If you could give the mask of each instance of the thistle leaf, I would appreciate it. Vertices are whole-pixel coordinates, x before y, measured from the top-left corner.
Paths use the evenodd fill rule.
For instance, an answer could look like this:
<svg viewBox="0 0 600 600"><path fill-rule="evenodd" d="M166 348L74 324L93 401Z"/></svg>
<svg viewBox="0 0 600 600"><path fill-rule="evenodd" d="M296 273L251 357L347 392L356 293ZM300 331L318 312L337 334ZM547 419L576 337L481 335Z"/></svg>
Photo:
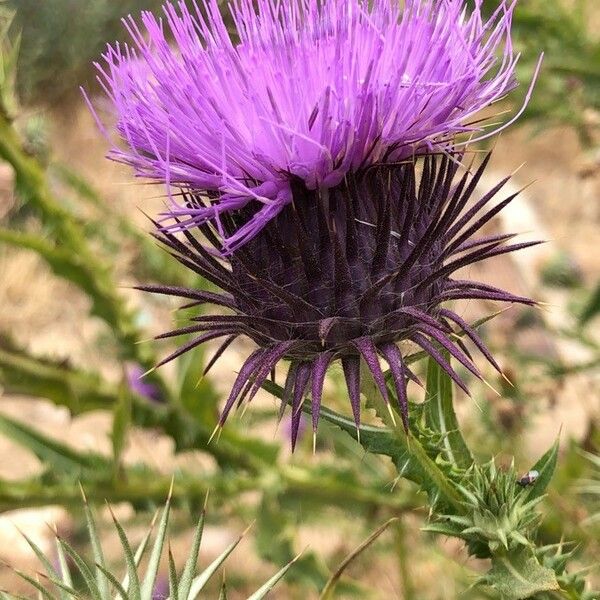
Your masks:
<svg viewBox="0 0 600 600"><path fill-rule="evenodd" d="M174 597L174 600L188 600L197 563L203 532L205 520L205 509L203 509L195 531L192 547L188 556L181 578L179 585L179 591L178 595Z"/></svg>
<svg viewBox="0 0 600 600"><path fill-rule="evenodd" d="M146 574L143 581L141 589L141 600L152 600L154 586L158 572L161 557L164 545L169 518L170 512L172 487L168 498L164 507L158 529L157 536L152 549L148 565Z"/></svg>
<svg viewBox="0 0 600 600"><path fill-rule="evenodd" d="M141 600L141 592L139 579L137 569L137 565L130 545L126 535L122 527L111 510L111 515L121 543L124 552L128 575L128 582L127 586L123 586L128 593L129 597L129 600Z"/></svg>
<svg viewBox="0 0 600 600"><path fill-rule="evenodd" d="M150 529L146 534L140 543L135 553L134 558L134 562L136 569L139 567L141 560L144 555L148 545L151 536L152 528L154 523L154 519ZM130 577L129 576L129 570L123 580L121 584L124 589L128 589Z"/></svg>
<svg viewBox="0 0 600 600"><path fill-rule="evenodd" d="M79 554L74 549L70 544L61 538L58 540L63 549L71 558L85 581L87 587L93 600L102 600L94 575L88 566Z"/></svg>
<svg viewBox="0 0 600 600"><path fill-rule="evenodd" d="M93 555L96 566L96 580L102 600L111 600L110 592L108 586L107 581L104 575L105 565L104 555L102 549L95 521L90 507L87 501L83 488L81 487L84 505L84 509L89 537L91 543Z"/></svg>
<svg viewBox="0 0 600 600"><path fill-rule="evenodd" d="M73 587L73 583L70 571L65 553L62 547L58 538L56 538L56 548L57 556L60 568L60 578L64 584L70 587Z"/></svg>
<svg viewBox="0 0 600 600"><path fill-rule="evenodd" d="M224 550L222 554L215 559L204 571L193 580L188 597L189 600L195 600L208 581L216 571L225 561L237 546L240 542L248 530L248 529Z"/></svg>
<svg viewBox="0 0 600 600"><path fill-rule="evenodd" d="M275 586L285 575L292 566L298 559L301 555L298 555L273 576L262 586L255 592L250 596L249 596L247 600L262 600ZM225 584L223 584L223 591L225 588Z"/></svg>
<svg viewBox="0 0 600 600"><path fill-rule="evenodd" d="M219 598L219 600L227 600L227 591L226 584L224 581L221 587Z"/></svg>
<svg viewBox="0 0 600 600"><path fill-rule="evenodd" d="M103 566L97 564L96 567L105 575L107 579L115 588L118 594L121 596L122 600L129 600L127 593L122 585L111 572Z"/></svg>
<svg viewBox="0 0 600 600"><path fill-rule="evenodd" d="M558 590L559 586L554 571L541 565L534 556L531 549L520 547L518 550L492 557L492 567L482 581L496 590L507 600L524 600L538 593Z"/></svg>
<svg viewBox="0 0 600 600"><path fill-rule="evenodd" d="M526 500L529 501L539 498L544 494L552 478L557 464L559 447L559 440L558 437L552 446L536 463L532 468L540 474L532 485L527 488L526 495Z"/></svg>
<svg viewBox="0 0 600 600"><path fill-rule="evenodd" d="M168 551L169 571L169 587L170 595L175 598L179 598L179 586L177 574L176 567L172 552L170 546Z"/></svg>
<svg viewBox="0 0 600 600"><path fill-rule="evenodd" d="M20 531L21 534L32 549L44 567L49 578L59 580L62 579L48 559L41 550L25 533ZM61 589L60 596L61 600L69 600L69 597Z"/></svg>
<svg viewBox="0 0 600 600"><path fill-rule="evenodd" d="M442 442L446 458L455 466L466 469L473 465L473 457L462 435L454 410L453 402L452 381L436 361L431 358L428 360L427 373L425 415L426 421L430 428L442 435Z"/></svg>
<svg viewBox="0 0 600 600"><path fill-rule="evenodd" d="M53 596L48 592L46 588L42 587L40 583L35 579L20 571L15 569L15 573L20 577L27 582L38 591L38 595L45 600L57 600L55 596Z"/></svg>

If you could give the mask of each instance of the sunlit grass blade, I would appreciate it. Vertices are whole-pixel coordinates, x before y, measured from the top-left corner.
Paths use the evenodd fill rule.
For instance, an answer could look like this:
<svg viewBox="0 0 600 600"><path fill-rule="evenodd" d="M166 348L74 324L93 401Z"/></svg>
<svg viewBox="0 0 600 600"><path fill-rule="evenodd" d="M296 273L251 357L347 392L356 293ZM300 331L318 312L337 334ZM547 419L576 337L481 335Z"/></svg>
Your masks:
<svg viewBox="0 0 600 600"><path fill-rule="evenodd" d="M19 530L20 533L26 541L42 564L48 576L52 580L56 579L60 581L61 577L54 567L42 551L37 544L36 544L23 532ZM61 600L69 600L69 597L61 589L60 594Z"/></svg>
<svg viewBox="0 0 600 600"><path fill-rule="evenodd" d="M110 571L101 565L97 564L96 566L100 571L113 586L121 598L123 600L129 600L129 597L126 591L122 585ZM119 600L115 596L115 600Z"/></svg>
<svg viewBox="0 0 600 600"><path fill-rule="evenodd" d="M163 550L170 513L172 486L168 498L165 504L159 525L157 535L151 552L146 574L143 581L140 593L141 600L152 600L153 591L159 567L161 557Z"/></svg>
<svg viewBox="0 0 600 600"><path fill-rule="evenodd" d="M93 600L102 600L93 572L91 570L82 558L67 541L59 537L59 542L66 553L72 559L83 578Z"/></svg>
<svg viewBox="0 0 600 600"><path fill-rule="evenodd" d="M198 558L205 522L205 506L201 513L195 532L191 550L189 554L183 571L181 577L179 587L179 592L177 596L172 596L174 600L188 600L193 580Z"/></svg>
<svg viewBox="0 0 600 600"><path fill-rule="evenodd" d="M134 557L134 563L137 569L141 562L141 560L144 555L149 543L154 525L154 523L158 513L156 513L153 519L149 530L144 537L136 550ZM122 587L127 590L128 589L130 577L129 576L129 572L127 572L121 583Z"/></svg>
<svg viewBox="0 0 600 600"><path fill-rule="evenodd" d="M25 581L29 583L33 587L34 587L44 600L57 600L57 598L49 593L37 580L31 577L19 570L15 569L14 572L21 578Z"/></svg>
<svg viewBox="0 0 600 600"><path fill-rule="evenodd" d="M226 584L224 581L221 587L219 598L219 600L227 600L227 589Z"/></svg>
<svg viewBox="0 0 600 600"><path fill-rule="evenodd" d="M0 591L0 600L30 600L20 595L9 594L9 593L4 591Z"/></svg>
<svg viewBox="0 0 600 600"><path fill-rule="evenodd" d="M106 568L103 551L94 518L86 496L82 486L80 485L84 506L84 510L87 526L88 533L96 566L96 580L99 592L102 600L111 600L110 590L104 572Z"/></svg>
<svg viewBox="0 0 600 600"><path fill-rule="evenodd" d="M238 538L238 539L228 546L219 557L218 557L200 574L193 580L188 599L191 600L195 600L208 581L216 571L225 561L241 541L249 529L248 527Z"/></svg>
<svg viewBox="0 0 600 600"><path fill-rule="evenodd" d="M128 600L141 600L141 589L134 555L124 530L112 511L110 510L113 521L124 552L128 575L128 582L127 587L124 586L129 596Z"/></svg>
<svg viewBox="0 0 600 600"><path fill-rule="evenodd" d="M60 578L63 583L69 587L73 587L73 583L67 559L64 551L61 545L58 537L56 537L56 549L57 557L60 568Z"/></svg>
<svg viewBox="0 0 600 600"><path fill-rule="evenodd" d="M179 588L176 567L172 552L170 546L168 551L169 571L169 588L170 596L174 598L179 598Z"/></svg>
<svg viewBox="0 0 600 600"><path fill-rule="evenodd" d="M72 585L67 585L61 581L53 577L43 578L49 580L52 584L58 588L62 598L66 598L70 600L77 598L81 595L77 591Z"/></svg>
<svg viewBox="0 0 600 600"><path fill-rule="evenodd" d="M275 586L286 574L293 565L300 557L300 554L291 561L281 569L266 582L255 592L250 596L249 596L247 600L261 600L267 596L267 595Z"/></svg>

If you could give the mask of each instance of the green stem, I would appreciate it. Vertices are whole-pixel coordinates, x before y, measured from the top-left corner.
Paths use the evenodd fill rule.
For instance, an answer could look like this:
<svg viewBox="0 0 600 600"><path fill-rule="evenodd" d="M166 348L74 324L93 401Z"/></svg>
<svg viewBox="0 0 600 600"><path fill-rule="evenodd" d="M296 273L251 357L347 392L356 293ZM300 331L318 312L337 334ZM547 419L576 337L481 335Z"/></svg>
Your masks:
<svg viewBox="0 0 600 600"><path fill-rule="evenodd" d="M405 432L399 416L394 418L379 391L370 373L363 364L361 368L361 392L365 395L368 404L374 407L378 415L382 419L411 460L417 463L418 469L429 481L416 482L427 487L432 483L437 489L440 499L443 500L453 508L457 514L462 514L464 510L460 496L445 475L428 455L420 441L411 431Z"/></svg>
<svg viewBox="0 0 600 600"><path fill-rule="evenodd" d="M398 560L399 573L403 600L416 600L415 589L412 582L409 565L409 557L406 546L406 531L403 519L398 519L395 526L395 540L396 556Z"/></svg>
<svg viewBox="0 0 600 600"><path fill-rule="evenodd" d="M4 111L0 108L0 157L12 166L15 174L16 187L23 198L37 210L44 224L51 229L55 243L45 242L51 252L39 252L47 248L30 248L40 253L44 259L49 258L50 267L56 270L59 258L61 265L66 265L72 269L71 277L66 272L58 272L60 276L70 279L88 295L93 303L93 311L109 325L119 344L122 357L127 360L133 360L148 368L154 367L155 362L148 346L138 344L140 338L133 312L128 309L124 299L116 292L117 286L112 276L112 270L89 245L82 229L71 213L64 209L61 203L51 192L43 166L25 150L21 139ZM158 377L156 383L164 387Z"/></svg>

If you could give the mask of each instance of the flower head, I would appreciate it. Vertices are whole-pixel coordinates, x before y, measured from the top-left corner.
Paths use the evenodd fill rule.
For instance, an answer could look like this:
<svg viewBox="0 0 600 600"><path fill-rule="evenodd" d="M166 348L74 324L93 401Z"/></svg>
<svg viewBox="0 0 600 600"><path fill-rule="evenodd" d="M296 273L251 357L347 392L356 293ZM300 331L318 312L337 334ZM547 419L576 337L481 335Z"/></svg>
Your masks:
<svg viewBox="0 0 600 600"><path fill-rule="evenodd" d="M138 175L171 184L193 193L211 192L212 201L201 206L182 205L173 200L172 213L178 217L178 229L213 222L222 234L222 247L231 252L252 238L294 200L293 187L300 182L309 192L337 187L349 174L362 172L371 165L396 162L421 153L447 150L455 134L477 130L475 114L506 94L515 84L514 73L517 60L511 45L510 28L514 3L503 0L487 22L481 15L482 0L475 0L470 14L464 0L406 0L403 9L399 1L333 0L234 0L231 10L236 29L233 41L225 25L216 0L204 0L203 10L165 4L165 22L143 12L141 28L132 17L126 22L134 45L108 47L99 77L116 110L119 133L128 146L111 150L111 158L132 165ZM236 228L224 228L224 214L252 205L254 213Z"/></svg>
<svg viewBox="0 0 600 600"><path fill-rule="evenodd" d="M481 15L482 0L474 0L473 12L467 14L465 0L405 0L403 8L393 0L233 0L232 13L238 41L232 41L214 0L206 0L203 11L165 5L166 24L144 12L144 33L132 18L127 22L135 47L109 47L101 78L118 114L117 127L127 147L113 149L111 157L134 166L136 173L181 189L155 235L180 262L219 288L220 292L164 286L141 286L145 290L189 299L188 307L211 303L221 308L192 317L192 324L158 337L195 336L160 364L212 339L222 342L208 369L237 337L246 336L258 345L241 367L221 415L221 425L235 406L251 400L283 359L289 362L283 401L292 406L292 445L296 444L304 395L311 392L313 428L317 428L326 372L333 361L341 362L356 426L360 424L361 361L365 365L387 404L394 402L408 427L407 380L416 379L397 344L410 341L432 357L461 388L468 391L450 358L477 377L481 375L458 331L462 332L496 369L500 368L478 335L447 303L465 298L532 304L530 300L480 282L459 279L455 272L474 263L532 245L508 243L512 235L479 236L480 229L515 197L492 204L506 180L479 198L474 193L490 157L473 174L462 166L463 155L455 135L476 130L475 114L513 88L516 58L509 39L513 4L503 1L488 22ZM167 41L167 24L174 39L174 48ZM390 366L387 382L381 363Z"/></svg>
<svg viewBox="0 0 600 600"><path fill-rule="evenodd" d="M453 278L458 270L483 260L530 246L535 242L510 244L511 235L477 236L479 230L516 196L512 195L491 207L491 203L508 178L470 205L471 197L489 159L473 174L458 175L460 156L429 156L413 161L373 166L359 175L347 176L342 184L326 190L310 190L300 178L292 182L293 201L264 227L261 233L230 255L214 255L201 243L207 239L217 249L221 241L209 223L178 233L163 230L155 234L181 263L222 289L221 293L165 286L143 286L139 289L190 299L191 306L209 303L228 309L231 314L204 313L191 319L193 324L159 336L165 338L188 334L197 335L164 360L162 364L209 340L224 339L216 357L238 336L250 337L259 347L244 361L221 415L222 424L234 406L251 400L283 358L291 362L287 377L284 401L292 405L292 444L296 441L304 393L311 392L313 425L316 432L325 374L332 362L341 361L356 425L360 423L360 362L365 363L386 402L391 402L379 359L388 363L399 409L407 426L407 380L416 378L404 360L397 343L410 340L431 356L464 391L469 391L446 357L450 356L477 377L481 377L468 349L455 333L462 330L497 370L501 370L479 336L459 315L444 304L454 300L475 299L533 304L530 300L482 283ZM240 228L254 215L248 207L222 217L225 235ZM190 209L206 205L200 196L186 196Z"/></svg>

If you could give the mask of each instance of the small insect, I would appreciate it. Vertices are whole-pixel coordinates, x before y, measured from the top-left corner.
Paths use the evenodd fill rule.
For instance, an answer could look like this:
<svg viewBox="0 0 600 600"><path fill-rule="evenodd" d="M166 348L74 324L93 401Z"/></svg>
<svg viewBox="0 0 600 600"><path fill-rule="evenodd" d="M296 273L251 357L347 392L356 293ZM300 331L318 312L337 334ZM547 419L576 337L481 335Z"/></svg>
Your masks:
<svg viewBox="0 0 600 600"><path fill-rule="evenodd" d="M532 470L521 476L517 481L517 484L522 487L526 487L531 485L537 480L539 476L539 472L536 470Z"/></svg>

